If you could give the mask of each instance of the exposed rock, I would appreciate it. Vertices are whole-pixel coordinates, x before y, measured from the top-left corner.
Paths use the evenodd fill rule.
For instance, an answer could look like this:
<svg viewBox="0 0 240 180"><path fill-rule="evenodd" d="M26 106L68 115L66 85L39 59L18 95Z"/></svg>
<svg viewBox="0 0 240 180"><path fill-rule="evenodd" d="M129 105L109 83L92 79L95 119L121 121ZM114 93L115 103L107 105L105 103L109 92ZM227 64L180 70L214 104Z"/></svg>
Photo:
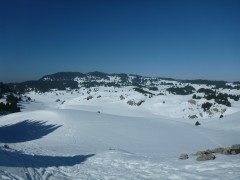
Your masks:
<svg viewBox="0 0 240 180"><path fill-rule="evenodd" d="M137 106L139 106L146 101L142 100L140 100L137 104Z"/></svg>
<svg viewBox="0 0 240 180"><path fill-rule="evenodd" d="M209 116L213 116L213 112L212 112L209 110L206 111L206 112Z"/></svg>
<svg viewBox="0 0 240 180"><path fill-rule="evenodd" d="M85 99L89 100L93 98L93 96L89 96Z"/></svg>
<svg viewBox="0 0 240 180"><path fill-rule="evenodd" d="M188 115L189 119L197 119L199 117L196 115L189 115L189 117Z"/></svg>
<svg viewBox="0 0 240 180"><path fill-rule="evenodd" d="M199 151L194 155L200 156L198 155L209 154L213 153L212 150L208 150L210 149L203 151Z"/></svg>
<svg viewBox="0 0 240 180"><path fill-rule="evenodd" d="M222 115L225 111L226 113L226 108L225 108L221 110Z"/></svg>
<svg viewBox="0 0 240 180"><path fill-rule="evenodd" d="M235 144L230 147L233 149L240 149L240 144Z"/></svg>
<svg viewBox="0 0 240 180"><path fill-rule="evenodd" d="M196 160L199 161L213 160L217 157L214 155L215 154L204 152L206 153L202 154L198 157L197 158Z"/></svg>
<svg viewBox="0 0 240 180"><path fill-rule="evenodd" d="M198 156L197 160L199 161L212 160L213 160L217 157L212 153L218 153L226 155L233 155L240 154L240 144L236 144L226 148L220 147L216 148L212 150L199 151L194 155L197 155Z"/></svg>
<svg viewBox="0 0 240 180"><path fill-rule="evenodd" d="M233 150L236 154L240 154L240 144L234 144L236 145L232 145L231 148L231 152L233 152Z"/></svg>
<svg viewBox="0 0 240 180"><path fill-rule="evenodd" d="M187 101L189 102L187 103L194 105L196 105L196 101L192 99Z"/></svg>
<svg viewBox="0 0 240 180"><path fill-rule="evenodd" d="M231 149L229 148L225 148L223 152L223 154L227 155L231 155Z"/></svg>
<svg viewBox="0 0 240 180"><path fill-rule="evenodd" d="M221 114L219 118L223 118L223 114L222 116Z"/></svg>
<svg viewBox="0 0 240 180"><path fill-rule="evenodd" d="M56 102L60 102L60 99L57 99Z"/></svg>
<svg viewBox="0 0 240 180"><path fill-rule="evenodd" d="M126 103L131 106L135 106L137 104L132 100L130 100Z"/></svg>
<svg viewBox="0 0 240 180"><path fill-rule="evenodd" d="M211 109L215 112L219 112L220 111L216 108Z"/></svg>
<svg viewBox="0 0 240 180"><path fill-rule="evenodd" d="M188 154L181 154L179 158L181 160L185 160L189 158Z"/></svg>
<svg viewBox="0 0 240 180"><path fill-rule="evenodd" d="M223 154L223 153L225 149L226 148L221 147L217 147L219 148L216 148L212 150L210 150L214 153L219 153Z"/></svg>

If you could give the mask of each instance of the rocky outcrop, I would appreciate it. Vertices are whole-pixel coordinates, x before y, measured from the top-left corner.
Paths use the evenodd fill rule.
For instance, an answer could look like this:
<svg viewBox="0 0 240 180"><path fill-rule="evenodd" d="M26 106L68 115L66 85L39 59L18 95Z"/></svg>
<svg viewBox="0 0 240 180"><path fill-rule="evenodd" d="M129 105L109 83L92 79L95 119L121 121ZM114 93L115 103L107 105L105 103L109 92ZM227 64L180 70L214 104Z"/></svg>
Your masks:
<svg viewBox="0 0 240 180"><path fill-rule="evenodd" d="M134 100L129 100L127 103L128 105L133 106L139 106L146 101L143 100L140 100L140 101L136 103Z"/></svg>
<svg viewBox="0 0 240 180"><path fill-rule="evenodd" d="M189 158L188 154L181 154L179 158L181 160L187 160Z"/></svg>
<svg viewBox="0 0 240 180"><path fill-rule="evenodd" d="M224 148L225 147L220 147L213 149L212 150L208 149L204 151L199 151L196 153L192 155L198 156L196 160L198 161L202 161L213 160L216 158L215 154L233 155L235 155L240 154L240 144L235 144L230 147ZM185 160L189 158L187 154L181 154L179 158L179 159L184 160Z"/></svg>
<svg viewBox="0 0 240 180"><path fill-rule="evenodd" d="M195 100L191 99L192 100L188 100L188 103L194 105L196 105L197 104Z"/></svg>
<svg viewBox="0 0 240 180"><path fill-rule="evenodd" d="M189 117L188 115L189 119L197 119L199 117L196 115L189 115Z"/></svg>
<svg viewBox="0 0 240 180"><path fill-rule="evenodd" d="M240 154L240 144L237 144L233 145L231 147L227 148L224 149L223 154L227 155L231 155Z"/></svg>
<svg viewBox="0 0 240 180"><path fill-rule="evenodd" d="M93 98L93 96L89 96L85 99L89 100Z"/></svg>
<svg viewBox="0 0 240 180"><path fill-rule="evenodd" d="M205 152L200 154L197 158L196 160L199 161L214 160L216 157L213 153L206 151Z"/></svg>
<svg viewBox="0 0 240 180"><path fill-rule="evenodd" d="M225 149L226 148L221 147L217 147L219 148L216 148L212 150L211 149L212 153L218 153L223 154L223 153Z"/></svg>
<svg viewBox="0 0 240 180"><path fill-rule="evenodd" d="M132 100L130 100L126 103L131 106L136 106L136 103Z"/></svg>

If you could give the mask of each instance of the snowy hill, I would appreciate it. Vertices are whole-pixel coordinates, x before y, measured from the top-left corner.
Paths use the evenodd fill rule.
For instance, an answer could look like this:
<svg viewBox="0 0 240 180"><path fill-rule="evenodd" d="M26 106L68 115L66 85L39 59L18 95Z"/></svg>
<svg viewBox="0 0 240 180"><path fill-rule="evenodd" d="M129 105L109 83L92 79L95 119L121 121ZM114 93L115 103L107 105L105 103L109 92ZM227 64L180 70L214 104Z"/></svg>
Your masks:
<svg viewBox="0 0 240 180"><path fill-rule="evenodd" d="M39 104L44 104L48 106L66 109L79 109L83 110L90 105L93 111L101 111L105 113L120 115L131 115L136 116L136 111L139 117L147 113L152 116L161 116L177 118L196 119L217 118L231 114L240 111L240 85L238 82L232 83L221 81L195 80L176 80L168 78L145 77L137 75L117 74L108 74L100 72L93 72L84 74L76 72L63 72L45 76L37 81L29 81L14 85L14 90L21 92L36 102L30 104L39 108ZM118 111L119 105L125 111Z"/></svg>
<svg viewBox="0 0 240 180"><path fill-rule="evenodd" d="M229 147L234 144L239 144L240 130L240 103L239 98L240 92L238 83L230 83L219 81L205 81L201 80L187 81L159 78L144 77L135 75L115 74L109 74L95 72L86 74L78 73L59 73L45 76L37 81L31 81L13 85L9 85L9 90L4 92L1 97L1 105L3 109L11 103L10 93L14 94L20 100L16 102L21 108L21 112L0 116L0 179L132 179L240 179L240 155L230 155L216 154L216 160L198 162L194 154L198 151L220 147ZM184 161L178 159L181 153L188 153L189 159ZM196 119L200 122L201 126L195 126Z"/></svg>
<svg viewBox="0 0 240 180"><path fill-rule="evenodd" d="M2 145L7 142L11 149L1 148L0 153L1 160L0 167L0 175L1 179L112 179L210 179L222 179L239 178L240 159L239 155L232 156L218 155L216 160L207 162L200 163L195 160L196 156L190 155L190 160L184 161L178 160L180 153L187 153L191 154L197 151L221 146L225 147L239 142L240 131L239 128L239 113L231 117L219 120L205 121L200 127L196 127L191 123L178 120L149 117L131 117L111 115L77 110L71 110L55 109L53 110L41 110L11 114L0 118L0 132ZM227 127L223 126L227 122L229 122ZM230 129L231 124L236 127ZM222 129L218 129L223 123Z"/></svg>

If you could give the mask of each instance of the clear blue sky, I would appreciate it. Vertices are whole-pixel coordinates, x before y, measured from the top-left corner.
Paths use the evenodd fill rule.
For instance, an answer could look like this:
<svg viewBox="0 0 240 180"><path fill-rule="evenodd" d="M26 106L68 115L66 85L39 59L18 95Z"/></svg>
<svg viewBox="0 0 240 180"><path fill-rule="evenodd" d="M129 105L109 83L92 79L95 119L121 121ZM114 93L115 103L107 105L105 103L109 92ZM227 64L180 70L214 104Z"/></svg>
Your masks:
<svg viewBox="0 0 240 180"><path fill-rule="evenodd" d="M152 76L169 77L181 79L210 79L234 81L240 80L240 0L122 0L23 0L0 0L0 81L7 82L17 82L26 80L37 79L46 74L64 71L88 72L97 70L109 73L121 72Z"/></svg>

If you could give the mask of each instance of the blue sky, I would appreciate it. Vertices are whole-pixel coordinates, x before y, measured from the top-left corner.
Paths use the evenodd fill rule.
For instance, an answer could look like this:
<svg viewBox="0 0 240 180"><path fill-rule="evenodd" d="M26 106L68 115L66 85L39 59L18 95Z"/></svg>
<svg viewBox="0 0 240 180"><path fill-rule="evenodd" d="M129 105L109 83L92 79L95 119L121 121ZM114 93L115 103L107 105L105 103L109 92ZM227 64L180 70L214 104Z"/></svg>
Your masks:
<svg viewBox="0 0 240 180"><path fill-rule="evenodd" d="M0 0L0 81L7 82L16 82L35 79L47 74L63 71L70 71L87 72L96 70L110 73L121 72L152 76L169 77L181 79L208 79L234 81L240 81L240 0L144 0L85 0L26 0L22 1L16 0Z"/></svg>

